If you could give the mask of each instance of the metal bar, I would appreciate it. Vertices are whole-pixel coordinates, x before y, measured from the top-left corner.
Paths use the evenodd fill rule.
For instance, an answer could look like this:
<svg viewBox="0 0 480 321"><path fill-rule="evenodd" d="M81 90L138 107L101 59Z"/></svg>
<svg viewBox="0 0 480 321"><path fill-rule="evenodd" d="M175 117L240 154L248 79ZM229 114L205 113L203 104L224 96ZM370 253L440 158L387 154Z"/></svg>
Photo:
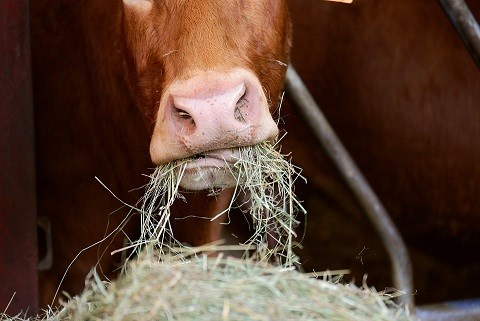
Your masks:
<svg viewBox="0 0 480 321"><path fill-rule="evenodd" d="M453 301L417 307L416 310L416 317L422 321L471 321L480 320L480 299L473 300Z"/></svg>
<svg viewBox="0 0 480 321"><path fill-rule="evenodd" d="M406 294L400 297L400 301L408 306L413 313L414 303L412 294L413 286L411 263L407 249L400 235L380 201L373 191L353 160L340 141L294 68L290 66L287 72L286 83L287 93L291 98L332 161L370 219L380 236L389 255L392 265L395 287Z"/></svg>
<svg viewBox="0 0 480 321"><path fill-rule="evenodd" d="M471 56L480 69L480 28L478 23L464 0L438 0L453 25L460 35Z"/></svg>
<svg viewBox="0 0 480 321"><path fill-rule="evenodd" d="M0 285L0 312L4 311L11 298L12 300L6 312L12 316L24 310L29 316L37 313L38 299L37 268L36 207L33 111L32 102L30 46L28 0L0 0Z"/></svg>

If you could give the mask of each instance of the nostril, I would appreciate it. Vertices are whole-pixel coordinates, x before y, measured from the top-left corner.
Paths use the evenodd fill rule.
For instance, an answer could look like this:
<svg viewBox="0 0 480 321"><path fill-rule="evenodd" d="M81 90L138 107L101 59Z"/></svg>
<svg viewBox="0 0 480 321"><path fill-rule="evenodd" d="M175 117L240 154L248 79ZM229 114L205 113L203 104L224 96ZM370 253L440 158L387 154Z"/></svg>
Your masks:
<svg viewBox="0 0 480 321"><path fill-rule="evenodd" d="M238 121L245 123L246 123L246 120L243 114L247 112L247 108L248 102L246 88L241 96L238 100L235 107L234 114L234 118Z"/></svg>
<svg viewBox="0 0 480 321"><path fill-rule="evenodd" d="M174 104L174 112L177 117L183 122L187 122L190 123L191 126L195 126L195 122L192 116L186 111L182 109L177 107Z"/></svg>
<svg viewBox="0 0 480 321"><path fill-rule="evenodd" d="M182 119L190 119L192 118L190 114L184 110L180 109L181 108L174 107L175 109L175 111L178 117Z"/></svg>
<svg viewBox="0 0 480 321"><path fill-rule="evenodd" d="M196 128L196 124L194 118L189 112L184 109L178 107L177 104L173 103L171 109L171 113L174 119L175 124L177 125L177 129L183 134L190 134L194 132Z"/></svg>

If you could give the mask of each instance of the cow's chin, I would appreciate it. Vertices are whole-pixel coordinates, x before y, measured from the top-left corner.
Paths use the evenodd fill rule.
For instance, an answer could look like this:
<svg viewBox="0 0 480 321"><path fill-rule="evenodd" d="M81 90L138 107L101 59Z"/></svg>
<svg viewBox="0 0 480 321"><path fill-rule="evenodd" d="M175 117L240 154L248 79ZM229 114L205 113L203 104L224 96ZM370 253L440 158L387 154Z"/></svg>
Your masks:
<svg viewBox="0 0 480 321"><path fill-rule="evenodd" d="M222 150L209 153L200 158L193 159L188 162L181 180L180 185L183 189L192 190L222 189L235 186L239 183L237 177L232 172L232 166L228 166L234 163L233 159L235 151Z"/></svg>
<svg viewBox="0 0 480 321"><path fill-rule="evenodd" d="M222 189L235 186L237 183L237 179L224 167L220 168L212 167L199 167L191 170L186 170L181 180L180 185L183 189L190 190Z"/></svg>

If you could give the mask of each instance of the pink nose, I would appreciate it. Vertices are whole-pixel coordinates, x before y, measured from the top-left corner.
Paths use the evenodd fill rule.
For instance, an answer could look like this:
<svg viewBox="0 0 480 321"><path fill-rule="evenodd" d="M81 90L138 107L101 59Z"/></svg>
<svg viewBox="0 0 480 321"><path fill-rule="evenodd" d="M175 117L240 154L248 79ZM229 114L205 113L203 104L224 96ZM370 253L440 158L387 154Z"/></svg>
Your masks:
<svg viewBox="0 0 480 321"><path fill-rule="evenodd" d="M178 82L167 88L160 104L158 116L150 148L153 162L158 164L208 151L251 145L276 138L278 129L269 111L269 107L264 93L258 80L252 73L242 69L237 69L228 73L206 72L183 81Z"/></svg>

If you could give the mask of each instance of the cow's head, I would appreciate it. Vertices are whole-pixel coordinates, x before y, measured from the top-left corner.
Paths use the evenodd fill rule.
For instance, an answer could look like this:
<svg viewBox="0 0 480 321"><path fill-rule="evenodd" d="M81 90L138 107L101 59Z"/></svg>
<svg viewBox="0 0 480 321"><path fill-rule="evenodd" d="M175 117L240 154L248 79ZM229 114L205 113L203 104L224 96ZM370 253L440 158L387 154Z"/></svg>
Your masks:
<svg viewBox="0 0 480 321"><path fill-rule="evenodd" d="M270 113L278 104L288 60L291 40L290 23L285 2L281 0L124 0L124 19L125 45L129 77L134 94L151 129L150 155L153 162L157 165L184 158L193 157L187 168L182 183L185 189L202 189L235 184L234 180L219 169L225 166L225 161L234 161L236 148L275 139L279 131Z"/></svg>

